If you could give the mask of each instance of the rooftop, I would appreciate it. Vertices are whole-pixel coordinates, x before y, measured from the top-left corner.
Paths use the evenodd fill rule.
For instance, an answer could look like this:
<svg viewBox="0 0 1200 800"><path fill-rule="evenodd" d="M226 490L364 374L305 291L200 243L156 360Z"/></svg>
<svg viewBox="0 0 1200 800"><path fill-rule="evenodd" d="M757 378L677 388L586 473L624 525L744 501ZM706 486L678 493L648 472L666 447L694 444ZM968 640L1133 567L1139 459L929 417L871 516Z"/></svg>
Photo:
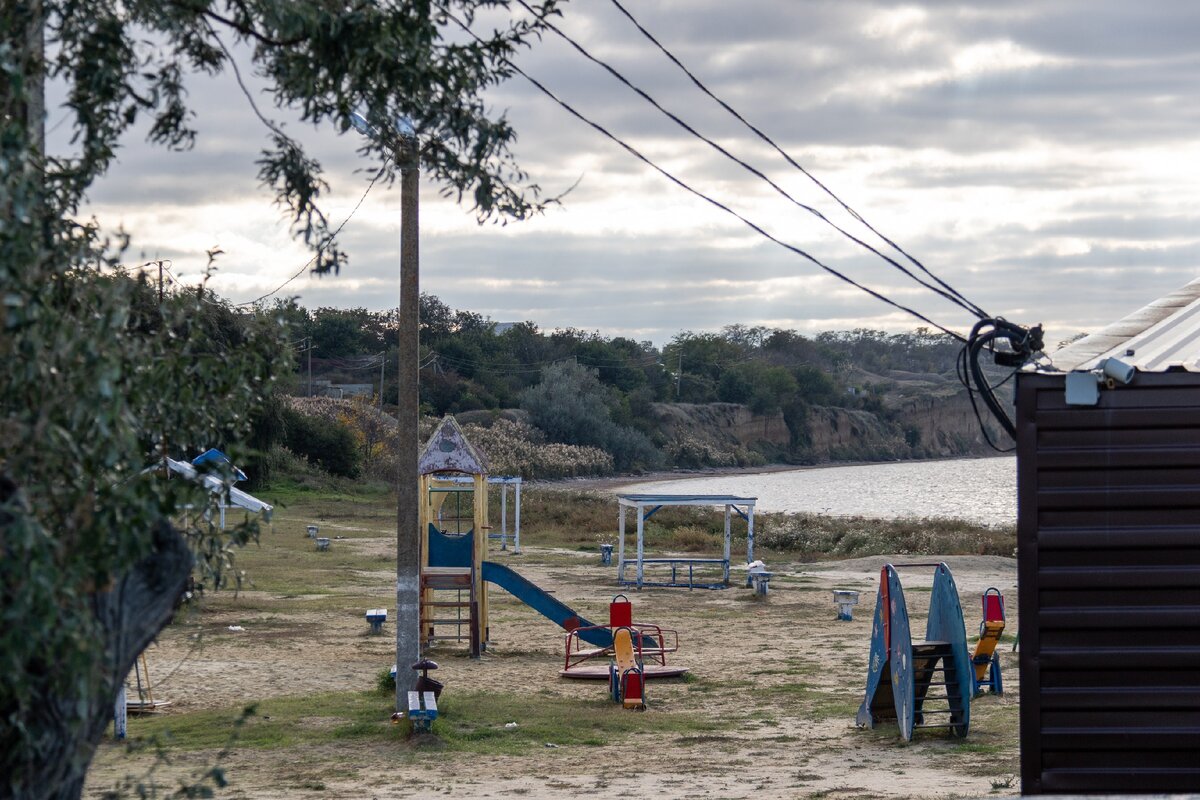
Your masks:
<svg viewBox="0 0 1200 800"><path fill-rule="evenodd" d="M1055 370L1060 372L1085 371L1096 369L1107 357L1117 358L1142 372L1164 372L1176 367L1191 372L1200 372L1200 279L1196 279L1120 320L1051 354L1050 359Z"/></svg>

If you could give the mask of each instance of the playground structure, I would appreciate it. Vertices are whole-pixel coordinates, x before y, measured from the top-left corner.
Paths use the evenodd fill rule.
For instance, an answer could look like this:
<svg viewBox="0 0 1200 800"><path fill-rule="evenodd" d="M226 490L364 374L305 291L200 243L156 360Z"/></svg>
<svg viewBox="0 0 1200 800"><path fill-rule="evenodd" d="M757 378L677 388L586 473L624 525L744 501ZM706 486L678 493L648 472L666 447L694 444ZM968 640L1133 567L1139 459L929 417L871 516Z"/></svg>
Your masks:
<svg viewBox="0 0 1200 800"><path fill-rule="evenodd" d="M747 564L753 562L754 534L754 508L757 498L719 495L618 494L619 511L617 571L618 584L624 586L636 586L639 590L645 586L721 589L729 586L732 518L735 514L745 520L747 525ZM661 509L670 506L724 506L724 545L722 558L657 557L646 559L644 550L645 522ZM625 556L626 518L628 509L636 509L636 560L627 560ZM644 569L648 565L654 568L663 567L670 569L670 579L647 580ZM720 579L696 577L695 570L713 568L721 569ZM630 564L636 567L635 578L628 578L625 571ZM751 586L751 577L748 572L746 585Z"/></svg>
<svg viewBox="0 0 1200 800"><path fill-rule="evenodd" d="M658 624L633 622L632 604L624 594L614 596L609 606L609 625L578 628L569 632L566 639L564 667L559 676L575 679L612 679L608 663L614 654L613 646L584 648L585 636L593 632L612 638L616 631L623 628L629 631L640 656L641 673L644 679L678 677L688 672L687 668L667 664L667 654L678 652L678 633L674 630L661 628Z"/></svg>
<svg viewBox="0 0 1200 800"><path fill-rule="evenodd" d="M246 475L231 462L227 455L217 449L209 449L189 462L177 461L170 458L165 459L168 471L192 482L199 482L213 495L217 496L220 529L226 529L226 509L233 507L238 507L250 512L271 514L273 506L237 488L232 484L246 479ZM211 464L218 467L218 472L202 472L203 469L211 469ZM227 474L227 478L219 474L221 467ZM146 471L153 471L159 467L149 466ZM190 510L192 506L186 506L184 510Z"/></svg>
<svg viewBox="0 0 1200 800"><path fill-rule="evenodd" d="M995 695L1003 695L1003 686L999 654L997 647L1006 624L1003 595L993 586L985 591L981 599L983 617L979 630L979 639L972 657L974 687L973 694L977 696L982 693L984 688L989 688Z"/></svg>
<svg viewBox="0 0 1200 800"><path fill-rule="evenodd" d="M637 643L630 628L622 627L616 629L613 634L613 660L610 665L609 686L612 699L627 709L645 710L646 706L644 667L641 648L641 637L637 637Z"/></svg>
<svg viewBox="0 0 1200 800"><path fill-rule="evenodd" d="M488 584L496 584L567 631L588 628L580 637L599 648L612 645L611 633L605 628L599 628L507 566L485 560L488 537L479 533L488 531L487 467L484 458L466 439L453 417L447 416L437 427L419 457L421 556L419 628L423 647L438 641L467 642L472 656L477 657L486 649L489 638L488 611Z"/></svg>
<svg viewBox="0 0 1200 800"><path fill-rule="evenodd" d="M172 701L154 698L152 684L147 664L145 650L134 660L133 671L137 695L137 700L130 698L127 686L127 679L119 685L113 711L114 739L123 740L127 737L127 715L157 714L164 708L170 705Z"/></svg>
<svg viewBox="0 0 1200 800"><path fill-rule="evenodd" d="M499 533L489 529L488 540L500 540L500 551L507 551L509 538L508 525L508 488L513 487L514 493L513 531L512 535L514 555L521 555L520 535L521 531L521 496L523 479L519 476L487 476L487 485L499 487L501 529ZM473 482L471 476L452 476L444 479L451 483L469 485Z"/></svg>
<svg viewBox="0 0 1200 800"><path fill-rule="evenodd" d="M869 667L865 696L856 718L858 726L873 728L880 722L895 720L905 741L911 741L914 729L935 728L945 729L955 736L966 737L969 729L970 704L974 687L971 662L968 656L964 621L958 594L951 572L944 563L895 565L887 564L882 568L872 631ZM912 642L909 616L902 587L896 569L932 566L935 571L924 641Z"/></svg>

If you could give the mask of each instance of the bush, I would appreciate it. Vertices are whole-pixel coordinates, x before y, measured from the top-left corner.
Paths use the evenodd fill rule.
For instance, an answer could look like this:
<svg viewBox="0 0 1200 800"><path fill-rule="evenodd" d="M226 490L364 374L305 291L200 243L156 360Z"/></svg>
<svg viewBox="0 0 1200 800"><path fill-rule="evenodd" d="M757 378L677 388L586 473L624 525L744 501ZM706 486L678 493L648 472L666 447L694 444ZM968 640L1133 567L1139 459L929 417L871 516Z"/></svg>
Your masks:
<svg viewBox="0 0 1200 800"><path fill-rule="evenodd" d="M359 477L358 452L353 434L345 425L329 420L307 416L292 409L285 409L284 414L284 445L294 453L303 457L333 475L351 478Z"/></svg>
<svg viewBox="0 0 1200 800"><path fill-rule="evenodd" d="M599 380L596 371L570 362L561 362L543 369L541 382L521 394L521 406L529 415L532 422L552 440L568 444L601 448L611 455L616 469L624 471L637 468L654 468L662 463L661 455L643 432L615 423L609 406L610 392Z"/></svg>

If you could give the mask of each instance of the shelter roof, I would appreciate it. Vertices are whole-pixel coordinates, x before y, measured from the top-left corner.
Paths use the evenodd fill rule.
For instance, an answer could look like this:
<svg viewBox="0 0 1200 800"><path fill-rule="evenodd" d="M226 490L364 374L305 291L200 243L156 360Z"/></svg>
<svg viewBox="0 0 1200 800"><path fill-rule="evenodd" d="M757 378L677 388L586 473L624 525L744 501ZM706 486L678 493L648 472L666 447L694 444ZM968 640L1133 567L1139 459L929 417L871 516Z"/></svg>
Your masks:
<svg viewBox="0 0 1200 800"><path fill-rule="evenodd" d="M222 480L218 475L211 473L201 473L190 463L167 458L167 464L170 471L190 481L198 481L212 494L225 494L229 503L254 512L273 511L273 506L242 490L236 488ZM157 469L153 465L150 469Z"/></svg>
<svg viewBox="0 0 1200 800"><path fill-rule="evenodd" d="M486 458L472 446L463 433L453 416L448 415L439 423L427 443L419 458L418 467L419 474L425 475L440 472L455 472L471 474L487 474L488 466Z"/></svg>
<svg viewBox="0 0 1200 800"><path fill-rule="evenodd" d="M1190 372L1200 372L1200 278L1154 301L1130 315L1051 354L1050 358L1055 371L1066 372L1095 369L1107 358L1114 357L1144 372L1163 372L1173 368L1180 368Z"/></svg>
<svg viewBox="0 0 1200 800"><path fill-rule="evenodd" d="M629 506L664 505L739 505L753 506L758 498L719 494L618 494L618 500L620 504Z"/></svg>

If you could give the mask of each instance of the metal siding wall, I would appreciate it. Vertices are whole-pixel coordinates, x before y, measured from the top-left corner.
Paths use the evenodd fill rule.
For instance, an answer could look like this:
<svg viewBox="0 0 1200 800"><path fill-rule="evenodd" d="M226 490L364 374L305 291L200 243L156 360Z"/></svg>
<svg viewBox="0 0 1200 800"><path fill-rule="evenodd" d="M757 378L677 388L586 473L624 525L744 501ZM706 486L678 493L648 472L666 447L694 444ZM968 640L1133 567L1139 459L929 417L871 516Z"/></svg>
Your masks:
<svg viewBox="0 0 1200 800"><path fill-rule="evenodd" d="M1132 384L1102 391L1100 405L1090 408L1066 407L1062 375L1020 375L1018 379L1018 518L1022 790L1027 794L1083 792L1200 792L1200 376L1188 373L1139 373Z"/></svg>

